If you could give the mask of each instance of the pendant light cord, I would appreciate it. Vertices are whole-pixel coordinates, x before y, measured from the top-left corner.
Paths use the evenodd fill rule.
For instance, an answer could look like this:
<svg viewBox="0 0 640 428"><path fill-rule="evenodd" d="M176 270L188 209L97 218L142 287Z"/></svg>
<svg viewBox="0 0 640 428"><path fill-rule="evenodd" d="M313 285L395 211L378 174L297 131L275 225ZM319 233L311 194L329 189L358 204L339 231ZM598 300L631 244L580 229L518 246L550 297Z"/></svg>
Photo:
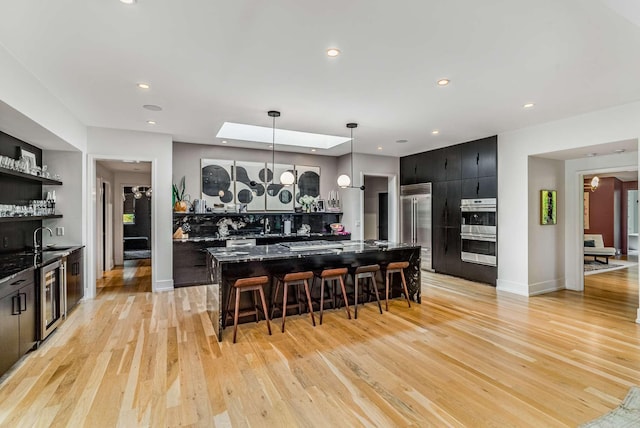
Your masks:
<svg viewBox="0 0 640 428"><path fill-rule="evenodd" d="M272 178L271 182L275 184L275 116L273 116L273 122L272 129L273 131L272 136Z"/></svg>
<svg viewBox="0 0 640 428"><path fill-rule="evenodd" d="M350 128L351 140L350 142L351 154L350 158L351 162L351 177L354 183L355 181L355 179L353 171L353 128ZM352 186L353 188L353 183Z"/></svg>

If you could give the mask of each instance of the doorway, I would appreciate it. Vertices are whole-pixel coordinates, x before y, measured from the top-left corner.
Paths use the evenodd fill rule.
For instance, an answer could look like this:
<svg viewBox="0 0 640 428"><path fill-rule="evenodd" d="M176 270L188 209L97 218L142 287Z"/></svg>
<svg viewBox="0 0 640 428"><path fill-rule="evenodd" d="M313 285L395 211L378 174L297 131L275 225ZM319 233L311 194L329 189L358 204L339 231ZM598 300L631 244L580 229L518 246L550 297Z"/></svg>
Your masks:
<svg viewBox="0 0 640 428"><path fill-rule="evenodd" d="M389 192L388 194L389 181L388 177L364 175L364 184L365 188L364 192L363 221L363 239L368 240L389 240Z"/></svg>

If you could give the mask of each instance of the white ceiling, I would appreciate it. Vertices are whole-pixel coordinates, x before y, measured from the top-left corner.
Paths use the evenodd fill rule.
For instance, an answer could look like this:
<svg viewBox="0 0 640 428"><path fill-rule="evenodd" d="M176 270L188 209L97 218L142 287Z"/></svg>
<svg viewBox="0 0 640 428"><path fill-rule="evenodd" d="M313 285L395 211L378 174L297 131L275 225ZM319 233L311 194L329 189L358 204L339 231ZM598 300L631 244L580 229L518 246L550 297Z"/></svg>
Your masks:
<svg viewBox="0 0 640 428"><path fill-rule="evenodd" d="M353 0L349 1L249 0L220 1L204 0L141 0L129 7L116 0L0 1L0 42L86 125L161 132L173 135L175 141L220 144L215 136L223 121L271 126L267 111L274 108L283 112L275 126L291 130L349 136L345 123L358 122L354 151L398 156L474 139L640 99L640 15L632 0L540 0L536 1L478 0ZM318 154L336 155L348 152L348 143ZM324 52L331 46L343 51L338 58L328 58ZM144 103L163 106L161 113L144 110ZM445 77L452 80L448 87L437 87L436 80ZM152 88L146 91L136 88L136 82L148 82ZM264 148L264 144L232 142L228 144ZM536 103L533 109L521 108L527 101ZM277 147L281 150L309 151L305 149ZM399 139L410 140L405 144L394 143ZM153 127L146 120L158 121Z"/></svg>
<svg viewBox="0 0 640 428"><path fill-rule="evenodd" d="M127 172L144 173L151 174L151 162L146 162L142 161L138 163L125 162L117 160L99 160L95 162L101 166L113 172Z"/></svg>

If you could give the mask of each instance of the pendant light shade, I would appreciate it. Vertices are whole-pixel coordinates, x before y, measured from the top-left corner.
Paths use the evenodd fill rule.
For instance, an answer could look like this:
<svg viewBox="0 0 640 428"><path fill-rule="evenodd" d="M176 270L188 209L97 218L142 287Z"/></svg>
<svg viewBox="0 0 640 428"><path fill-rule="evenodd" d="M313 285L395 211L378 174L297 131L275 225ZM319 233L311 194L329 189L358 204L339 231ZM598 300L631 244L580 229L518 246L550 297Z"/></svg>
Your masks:
<svg viewBox="0 0 640 428"><path fill-rule="evenodd" d="M338 177L337 182L338 186L342 188L348 188L351 184L351 180L349 176L350 175L343 174Z"/></svg>
<svg viewBox="0 0 640 428"><path fill-rule="evenodd" d="M337 180L337 183L340 188L353 188L352 184L353 170L353 129L359 125L356 123L347 123L346 127L350 129L350 134L351 138L350 143L350 152L351 174L350 176L345 174L340 175ZM365 186L359 186L360 190L365 190Z"/></svg>
<svg viewBox="0 0 640 428"><path fill-rule="evenodd" d="M285 171L281 174L280 179L280 183L286 186L293 185L295 181L295 177L293 173L289 171Z"/></svg>

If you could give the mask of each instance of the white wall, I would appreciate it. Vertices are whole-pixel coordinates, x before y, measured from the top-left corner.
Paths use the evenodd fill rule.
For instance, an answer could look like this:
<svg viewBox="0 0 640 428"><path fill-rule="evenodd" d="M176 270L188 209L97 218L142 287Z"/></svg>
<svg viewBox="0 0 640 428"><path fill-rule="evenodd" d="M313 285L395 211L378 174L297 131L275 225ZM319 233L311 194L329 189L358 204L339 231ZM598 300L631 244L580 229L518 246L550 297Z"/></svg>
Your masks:
<svg viewBox="0 0 640 428"><path fill-rule="evenodd" d="M170 135L90 127L88 131L87 151L89 156L87 177L89 202L91 209L88 215L87 228L89 237L87 246L89 263L88 268L91 291L89 297L95 296L95 219L96 193L95 184L97 159L119 159L148 161L152 162L152 174L151 185L153 189L152 208L152 291L159 291L173 288L172 269L172 199L171 195L172 149L172 139Z"/></svg>
<svg viewBox="0 0 640 428"><path fill-rule="evenodd" d="M86 126L79 121L67 108L44 87L40 81L25 68L5 49L0 44L0 100L20 113L77 149L85 152L87 133ZM11 129L7 129L8 134L26 138L28 143L30 138L22 132L15 132ZM44 141L32 141L36 146L43 147ZM33 132L25 129L26 133Z"/></svg>
<svg viewBox="0 0 640 428"><path fill-rule="evenodd" d="M122 221L123 217L123 202L122 197L123 187L134 185L147 187L151 185L151 175L147 173L136 173L117 171L114 176L113 198L114 214L113 218L114 250L114 259L116 265L123 265L123 225ZM155 189L152 196L155 197Z"/></svg>
<svg viewBox="0 0 640 428"><path fill-rule="evenodd" d="M528 250L529 254L528 269L529 294L534 295L564 288L565 278L565 255L564 251L565 243L565 186L564 161L530 157L528 161L528 171L529 193L528 204L529 210L528 225ZM557 225L540 225L541 207L541 190L557 190Z"/></svg>
<svg viewBox="0 0 640 428"><path fill-rule="evenodd" d="M49 172L61 174L62 186L43 186L44 196L48 192L56 191L56 211L64 216L59 219L44 220L43 225L51 228L54 232L54 236L50 238L48 234L43 234L43 240L44 244L67 245L81 245L86 244L86 203L86 184L83 179L86 167L86 159L82 152L51 151L47 150L43 152L43 164L47 164ZM64 227L64 236L55 235L56 227Z"/></svg>
<svg viewBox="0 0 640 428"><path fill-rule="evenodd" d="M265 162L271 164L272 154L270 150L259 150L186 143L173 143L173 182L178 183L182 176L185 176L185 193L190 195L191 200L201 198L201 159L220 159L242 161ZM320 195L322 199L327 199L329 191L339 189L336 182L337 176L337 169L335 157L310 154L283 152L275 152L275 163L312 166L320 166Z"/></svg>
<svg viewBox="0 0 640 428"><path fill-rule="evenodd" d="M529 213L528 157L551 152L625 140L637 139L640 134L640 103L633 103L515 131L503 133L498 136L498 195L499 199L498 212L499 221L498 236L498 252L499 260L497 289L524 295L530 295L529 272L529 259L537 260L538 254L543 253L546 247L556 247L555 238L548 239L530 250L528 241ZM568 267L572 262L566 255L572 253L573 261L581 248L572 247L573 243L577 243L576 216L571 210L576 210L578 205L577 200L565 205L565 262ZM543 274L538 278L542 282L555 280L554 274ZM574 191L565 184L565 192L570 195Z"/></svg>

